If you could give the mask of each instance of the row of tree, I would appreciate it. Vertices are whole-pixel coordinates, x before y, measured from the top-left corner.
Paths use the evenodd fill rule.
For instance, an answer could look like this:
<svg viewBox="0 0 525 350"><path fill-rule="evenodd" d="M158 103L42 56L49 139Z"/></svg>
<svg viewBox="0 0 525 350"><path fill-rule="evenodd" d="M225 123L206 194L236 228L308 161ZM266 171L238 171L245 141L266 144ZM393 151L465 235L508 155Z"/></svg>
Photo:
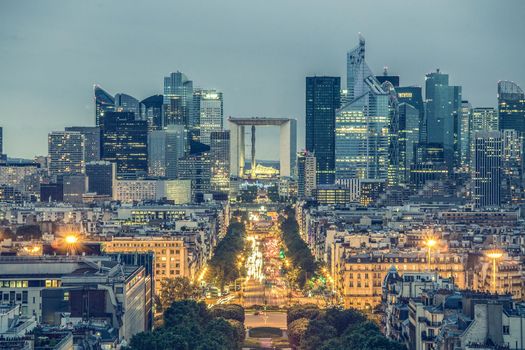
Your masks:
<svg viewBox="0 0 525 350"><path fill-rule="evenodd" d="M399 343L392 341L384 336L380 331L376 324L368 320L365 315L354 309L347 309L331 308L320 310L316 305L298 305L289 309L287 313L288 333L290 343L294 349L301 350L351 350L355 349L366 350L405 350L405 346Z"/></svg>
<svg viewBox="0 0 525 350"><path fill-rule="evenodd" d="M240 349L244 341L245 336L244 323L244 309L238 305L231 305L216 307L208 310L205 303L191 300L184 300L173 303L164 313L164 325L151 332L145 332L134 335L125 350L162 350L166 349L179 350L193 349L198 350L208 350L212 349L223 350Z"/></svg>
<svg viewBox="0 0 525 350"><path fill-rule="evenodd" d="M287 255L291 260L293 268L289 274L293 282L297 283L299 287L303 288L308 278L315 276L317 265L313 256L308 246L300 236L299 228L293 210L289 209L286 213L286 217L281 220L280 226L284 243L287 251Z"/></svg>
<svg viewBox="0 0 525 350"><path fill-rule="evenodd" d="M238 255L243 252L245 239L245 227L243 223L239 222L232 222L229 226L226 234L216 247L213 255L208 264L208 269L207 280L218 286L222 289L227 284L231 283L241 276L237 263Z"/></svg>

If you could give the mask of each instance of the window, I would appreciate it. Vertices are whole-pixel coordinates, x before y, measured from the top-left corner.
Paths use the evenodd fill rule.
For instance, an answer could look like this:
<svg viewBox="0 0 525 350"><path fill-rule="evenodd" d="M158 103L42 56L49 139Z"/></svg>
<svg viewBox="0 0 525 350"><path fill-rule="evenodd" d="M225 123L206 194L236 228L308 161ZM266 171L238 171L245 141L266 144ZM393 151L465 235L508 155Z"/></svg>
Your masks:
<svg viewBox="0 0 525 350"><path fill-rule="evenodd" d="M70 294L68 293L70 292L64 292L63 299L65 301L69 301Z"/></svg>
<svg viewBox="0 0 525 350"><path fill-rule="evenodd" d="M503 334L507 335L510 334L510 328L507 324L507 326L503 326Z"/></svg>

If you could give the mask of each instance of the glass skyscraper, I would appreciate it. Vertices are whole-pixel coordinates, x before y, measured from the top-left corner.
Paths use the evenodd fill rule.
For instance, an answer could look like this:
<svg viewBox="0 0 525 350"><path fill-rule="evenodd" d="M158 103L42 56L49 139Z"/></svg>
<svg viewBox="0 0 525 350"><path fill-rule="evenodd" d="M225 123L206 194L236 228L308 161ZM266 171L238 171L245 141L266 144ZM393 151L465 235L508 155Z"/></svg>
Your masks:
<svg viewBox="0 0 525 350"><path fill-rule="evenodd" d="M522 89L516 83L509 81L500 81L498 84L498 101L499 123L499 127L501 130L508 129L512 129L525 134L525 95Z"/></svg>
<svg viewBox="0 0 525 350"><path fill-rule="evenodd" d="M491 207L499 207L501 203L502 172L503 146L502 134L496 130L491 132L480 132L476 134L474 142L474 166L472 175L474 182L474 199L476 207L482 208Z"/></svg>
<svg viewBox="0 0 525 350"><path fill-rule="evenodd" d="M84 136L85 148L85 162L88 162L100 160L101 152L101 132L99 127L66 127L64 131L73 131L80 132Z"/></svg>
<svg viewBox="0 0 525 350"><path fill-rule="evenodd" d="M151 176L164 177L168 179L174 179L177 177L178 165L178 160L185 156L187 140L187 134L183 125L170 125L162 130L154 130L149 132L148 137L148 155L149 173Z"/></svg>
<svg viewBox="0 0 525 350"><path fill-rule="evenodd" d="M335 181L335 115L336 111L340 106L340 91L341 86L339 77L320 76L306 77L306 150L314 154L317 160L317 184L333 184Z"/></svg>
<svg viewBox="0 0 525 350"><path fill-rule="evenodd" d="M97 85L95 85L94 88L95 112L96 126L102 126L104 121L104 115L106 112L115 111L115 101L114 97Z"/></svg>
<svg viewBox="0 0 525 350"><path fill-rule="evenodd" d="M51 176L57 176L81 174L84 173L85 140L83 135L79 132L73 131L57 131L49 133L48 138L49 170Z"/></svg>
<svg viewBox="0 0 525 350"><path fill-rule="evenodd" d="M119 112L131 112L135 114L135 119L140 120L144 119L144 112L145 106L138 100L132 96L123 93L119 93L114 96L115 102L115 110Z"/></svg>
<svg viewBox="0 0 525 350"><path fill-rule="evenodd" d="M401 103L399 107L399 166L400 182L407 184L410 182L410 170L415 162L415 150L419 140L420 112L417 108L407 103Z"/></svg>
<svg viewBox="0 0 525 350"><path fill-rule="evenodd" d="M226 194L229 192L230 182L230 130L224 131L212 131L210 134L210 150L211 182L211 191L214 193L221 193Z"/></svg>
<svg viewBox="0 0 525 350"><path fill-rule="evenodd" d="M104 127L102 131L102 159L108 161L117 163L117 173L120 177L125 176L134 176L140 173L145 175L148 169L147 146L147 142L148 126L146 121L142 120L136 120L133 112L106 112L104 118Z"/></svg>
<svg viewBox="0 0 525 350"><path fill-rule="evenodd" d="M425 79L426 87L425 92L426 112L427 140L428 143L443 145L445 160L450 169L458 164L460 159L459 154L460 150L459 146L460 132L459 120L461 111L461 86L449 86L449 76L438 71L427 74Z"/></svg>
<svg viewBox="0 0 525 350"><path fill-rule="evenodd" d="M164 125L177 124L193 127L197 122L193 119L193 81L189 80L185 74L177 71L164 78L164 119L165 123Z"/></svg>
<svg viewBox="0 0 525 350"><path fill-rule="evenodd" d="M214 90L208 90L198 89L194 91L193 100L193 107L195 115L194 116L195 123L194 127L198 129L199 141L210 146L210 133L223 130L223 96L221 92Z"/></svg>
<svg viewBox="0 0 525 350"><path fill-rule="evenodd" d="M388 179L391 116L392 117L390 108L396 108L393 104L389 103L391 83L386 82L389 86L389 92L385 91L371 71L365 61L365 40L360 35L358 46L347 53L347 77L348 103L344 105L336 112L335 138L336 180L345 180L354 178L363 179L377 179L384 180Z"/></svg>
<svg viewBox="0 0 525 350"><path fill-rule="evenodd" d="M472 110L472 106L469 101L463 100L461 105L460 122L460 162L461 166L469 167L471 150L470 140L471 132Z"/></svg>
<svg viewBox="0 0 525 350"><path fill-rule="evenodd" d="M163 99L163 95L154 95L145 99L140 103L144 105L144 116L148 123L148 130L160 130L162 127L162 119Z"/></svg>

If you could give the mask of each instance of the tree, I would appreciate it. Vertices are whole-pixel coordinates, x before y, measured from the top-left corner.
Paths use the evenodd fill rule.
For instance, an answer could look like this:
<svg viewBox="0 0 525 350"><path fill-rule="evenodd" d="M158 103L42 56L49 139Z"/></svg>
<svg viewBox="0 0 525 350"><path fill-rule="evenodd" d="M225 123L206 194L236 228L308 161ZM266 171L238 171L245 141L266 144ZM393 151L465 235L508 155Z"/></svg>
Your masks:
<svg viewBox="0 0 525 350"><path fill-rule="evenodd" d="M173 302L164 312L164 327L171 327L182 324L206 324L212 317L208 311L205 303L192 300L182 300L184 301Z"/></svg>
<svg viewBox="0 0 525 350"><path fill-rule="evenodd" d="M236 320L244 324L245 318L245 312L243 307L239 305L235 304L220 304L212 307L210 312L213 317L221 317L228 320Z"/></svg>
<svg viewBox="0 0 525 350"><path fill-rule="evenodd" d="M288 336L291 346L298 347L307 330L310 321L306 318L299 318L289 323L287 328L288 330Z"/></svg>
<svg viewBox="0 0 525 350"><path fill-rule="evenodd" d="M293 306L287 310L287 323L289 324L298 319L304 318L308 320L312 320L318 318L321 313L319 309L316 305L312 304L306 304L300 305Z"/></svg>
<svg viewBox="0 0 525 350"><path fill-rule="evenodd" d="M173 302L181 300L189 299L193 299L197 297L199 291L197 287L193 285L187 277L176 277L174 278L168 278L161 281L161 286L159 295L160 301L160 305L162 308L162 310L166 310Z"/></svg>
<svg viewBox="0 0 525 350"><path fill-rule="evenodd" d="M315 350L321 347L324 342L336 337L337 333L336 329L329 324L323 319L315 320L316 319L309 321L309 323L305 333L300 340L300 344L299 349L304 350Z"/></svg>

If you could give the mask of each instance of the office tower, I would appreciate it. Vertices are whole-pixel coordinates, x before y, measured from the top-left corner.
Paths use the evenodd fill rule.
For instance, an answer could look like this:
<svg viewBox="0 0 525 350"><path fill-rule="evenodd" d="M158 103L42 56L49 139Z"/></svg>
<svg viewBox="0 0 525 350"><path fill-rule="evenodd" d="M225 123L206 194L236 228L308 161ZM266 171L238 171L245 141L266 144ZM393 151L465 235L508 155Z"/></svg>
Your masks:
<svg viewBox="0 0 525 350"><path fill-rule="evenodd" d="M306 150L315 154L317 161L317 184L333 184L335 181L335 115L336 111L340 106L340 77L306 77Z"/></svg>
<svg viewBox="0 0 525 350"><path fill-rule="evenodd" d="M388 79L380 85L382 89L388 96L388 138L389 142L388 147L388 161L387 180L387 184L389 187L396 186L400 183L400 181L403 176L399 163L400 159L399 138L399 132L400 128L399 119L399 104L397 98L397 93L393 84Z"/></svg>
<svg viewBox="0 0 525 350"><path fill-rule="evenodd" d="M365 62L365 39L359 34L359 45L347 53L347 100L350 102L359 97L368 91L368 88L365 84L365 79L374 76L371 70Z"/></svg>
<svg viewBox="0 0 525 350"><path fill-rule="evenodd" d="M178 173L178 178L182 180L192 180L192 193L196 202L203 202L205 194L209 194L211 189L211 182L210 181L211 177L210 150L209 149L196 152L192 152L179 160Z"/></svg>
<svg viewBox="0 0 525 350"><path fill-rule="evenodd" d="M168 180L162 181L162 184L158 185L161 191L162 197L159 197L169 201L176 205L185 204L191 203L192 199L192 191L191 180L181 180L178 179L174 180Z"/></svg>
<svg viewBox="0 0 525 350"><path fill-rule="evenodd" d="M459 118L461 110L461 86L449 86L449 75L441 73L438 68L438 70L426 75L425 90L427 138L427 142L442 144L444 149L445 160L449 169L459 164Z"/></svg>
<svg viewBox="0 0 525 350"><path fill-rule="evenodd" d="M99 195L103 195L112 196L113 183L114 183L116 175L116 164L106 161L95 161L86 163L85 169L86 169L85 173L87 177L88 185L88 192L92 193L96 193Z"/></svg>
<svg viewBox="0 0 525 350"><path fill-rule="evenodd" d="M95 84L94 89L95 111L96 126L103 126L105 113L115 111L115 101L113 96L108 93L99 86Z"/></svg>
<svg viewBox="0 0 525 350"><path fill-rule="evenodd" d="M385 67L382 75L380 75L376 76L376 78L380 84L382 84L386 82L390 82L394 88L395 88L399 87L400 81L400 77L395 75L391 75L388 73L388 69L389 68Z"/></svg>
<svg viewBox="0 0 525 350"><path fill-rule="evenodd" d="M158 130L162 129L162 119L163 99L163 95L153 95L140 102L144 107L144 118L148 121L148 130Z"/></svg>
<svg viewBox="0 0 525 350"><path fill-rule="evenodd" d="M384 92L374 77L370 76L366 79L366 83L370 90L338 110L336 116L336 134L335 147L336 169L336 179L347 179L351 178L368 179L386 179L389 165L389 117L388 94Z"/></svg>
<svg viewBox="0 0 525 350"><path fill-rule="evenodd" d="M176 124L192 127L198 122L192 119L193 107L193 82L186 77L183 73L177 71L164 78L164 112L164 117L165 125Z"/></svg>
<svg viewBox="0 0 525 350"><path fill-rule="evenodd" d="M48 138L48 152L50 160L49 167L49 172L51 176L58 176L72 174L80 174L84 172L85 141L84 137L80 132L72 131L65 131L61 132L57 131L49 133Z"/></svg>
<svg viewBox="0 0 525 350"><path fill-rule="evenodd" d="M144 120L144 113L145 107L140 101L133 97L129 95L121 93L117 93L114 98L115 102L115 111L120 112L131 112L135 114L135 119L140 120Z"/></svg>
<svg viewBox="0 0 525 350"><path fill-rule="evenodd" d="M468 167L470 164L470 159L471 149L470 140L471 130L470 132L472 117L472 106L469 101L463 100L461 105L460 122L460 165L463 167Z"/></svg>
<svg viewBox="0 0 525 350"><path fill-rule="evenodd" d="M469 131L470 149L470 157L474 156L473 155L474 149L474 141L477 133L482 132L496 131L499 129L498 124L498 115L497 111L493 108L474 108L472 112ZM474 159L471 159L471 166Z"/></svg>
<svg viewBox="0 0 525 350"><path fill-rule="evenodd" d="M307 151L302 151L297 154L297 194L299 198L311 197L316 186L316 160L315 156Z"/></svg>
<svg viewBox="0 0 525 350"><path fill-rule="evenodd" d="M102 130L102 159L108 161L117 163L117 175L122 176L129 175L133 176L141 173L146 174L148 169L147 148L147 122L142 120L136 120L133 112L106 112L104 118L104 127Z"/></svg>
<svg viewBox="0 0 525 350"><path fill-rule="evenodd" d="M216 131L222 131L223 127L223 100L222 93L215 90L210 90L196 89L193 96L193 108L194 114L193 119L195 122L194 127L198 129L199 136L198 140L203 143L209 145L210 143L210 133Z"/></svg>
<svg viewBox="0 0 525 350"><path fill-rule="evenodd" d="M177 175L178 160L183 157L186 153L187 137L187 133L183 125L170 125L163 129L150 131L148 135L148 165L150 176L163 177L170 179L175 179Z"/></svg>
<svg viewBox="0 0 525 350"><path fill-rule="evenodd" d="M415 150L419 140L420 115L420 111L412 105L403 102L399 104L399 162L400 182L407 184L410 182L410 172L411 168L415 163Z"/></svg>
<svg viewBox="0 0 525 350"><path fill-rule="evenodd" d="M65 130L66 131L80 132L84 137L85 154L84 158L86 163L88 162L100 160L101 150L101 132L99 127L66 127Z"/></svg>
<svg viewBox="0 0 525 350"><path fill-rule="evenodd" d="M516 84L510 81L500 81L498 84L498 101L499 123L499 127L501 130L510 129L516 130L522 134L525 133L525 95L522 89Z"/></svg>
<svg viewBox="0 0 525 350"><path fill-rule="evenodd" d="M0 155L4 154L3 153L3 129L4 128L0 127Z"/></svg>
<svg viewBox="0 0 525 350"><path fill-rule="evenodd" d="M69 203L82 203L83 198L81 197L87 192L87 177L83 174L77 174L73 175L64 175L62 180L63 190L63 201Z"/></svg>
<svg viewBox="0 0 525 350"><path fill-rule="evenodd" d="M425 114L425 110L422 95L422 88L417 86L404 86L400 87L396 87L395 89L397 93L397 99L399 104L406 103L418 110L419 114L419 137L418 142L422 143L426 142Z"/></svg>
<svg viewBox="0 0 525 350"><path fill-rule="evenodd" d="M475 135L474 144L474 165L472 175L474 186L474 200L476 207L482 208L491 207L499 207L501 203L501 190L502 166L503 144L502 134L496 130L491 132L480 132Z"/></svg>
<svg viewBox="0 0 525 350"><path fill-rule="evenodd" d="M228 193L230 185L230 130L225 131L212 131L210 134L210 146L211 180L211 191L215 193Z"/></svg>
<svg viewBox="0 0 525 350"><path fill-rule="evenodd" d="M503 139L502 174L503 178L502 187L502 197L503 203L511 205L518 205L523 204L524 199L523 182L523 136L518 131L510 129L505 130L501 130Z"/></svg>

